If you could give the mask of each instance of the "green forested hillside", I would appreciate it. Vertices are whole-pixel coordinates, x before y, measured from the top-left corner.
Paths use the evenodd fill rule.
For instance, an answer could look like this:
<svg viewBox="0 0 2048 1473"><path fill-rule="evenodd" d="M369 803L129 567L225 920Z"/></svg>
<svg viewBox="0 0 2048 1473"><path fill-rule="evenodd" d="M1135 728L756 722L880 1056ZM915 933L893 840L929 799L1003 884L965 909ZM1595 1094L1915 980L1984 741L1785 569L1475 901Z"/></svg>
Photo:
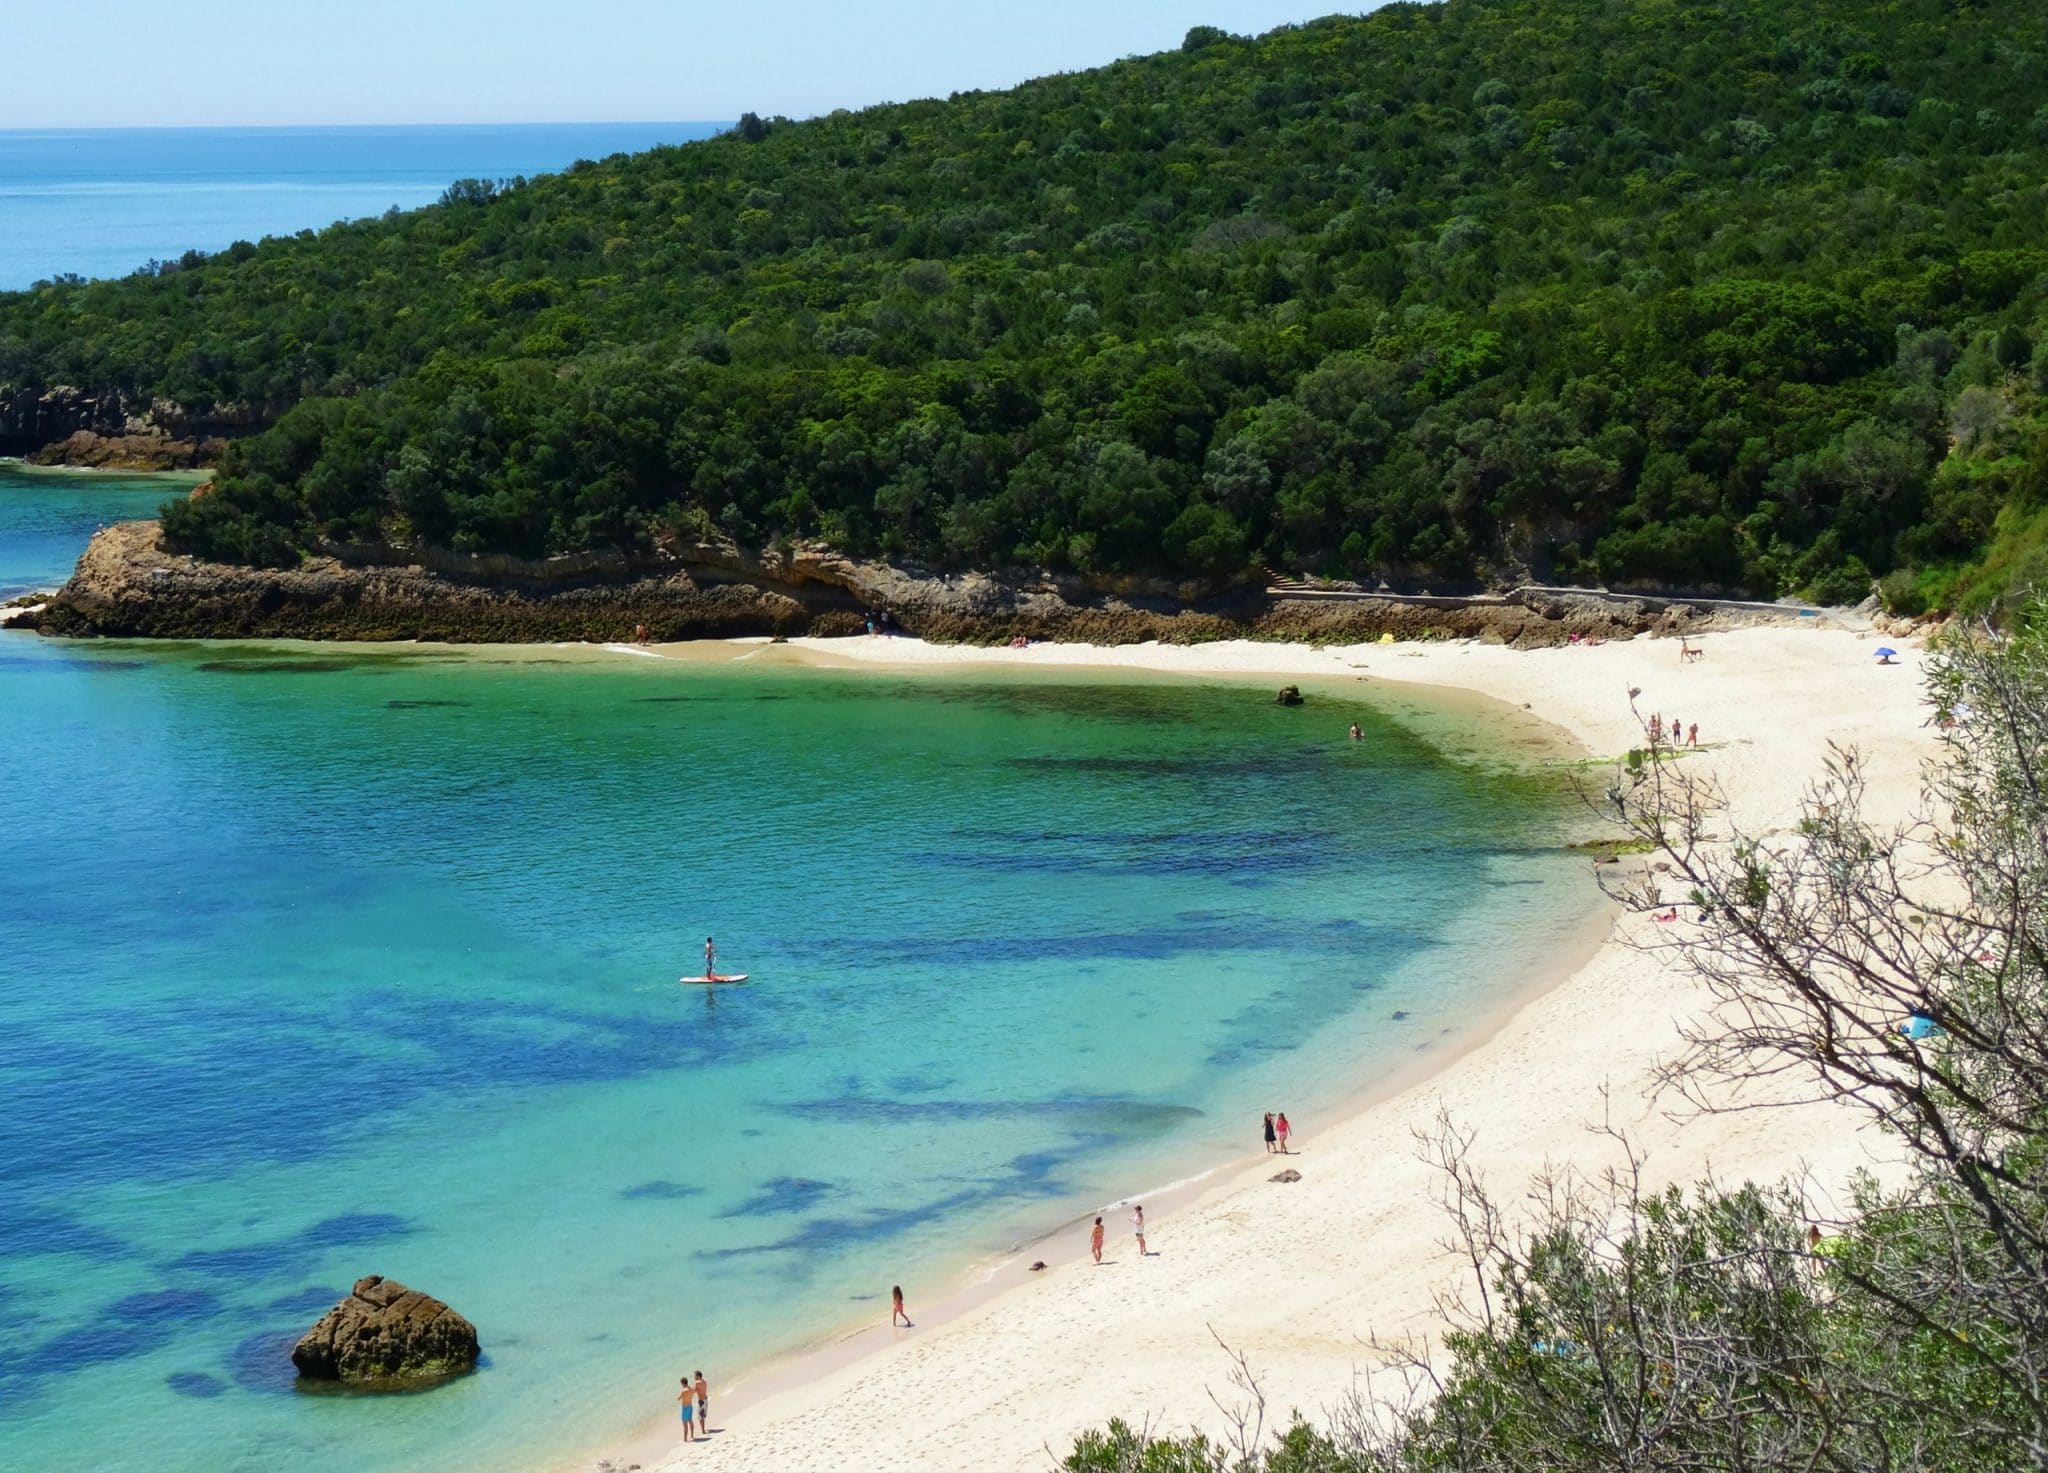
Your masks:
<svg viewBox="0 0 2048 1473"><path fill-rule="evenodd" d="M795 535L936 563L1235 576L1252 565L1435 580L1539 574L1859 598L1878 574L1901 605L2025 580L2048 533L2041 423L2048 355L2048 9L2030 0L1449 0L1240 39L1198 28L1179 51L991 93L744 127L717 141L607 160L503 191L467 184L433 209L235 249L144 276L0 296L0 389L75 385L281 413L274 429L234 445L212 497L172 509L172 534L194 548L251 560L286 560L317 539L378 537L539 555L716 525L749 544Z"/></svg>

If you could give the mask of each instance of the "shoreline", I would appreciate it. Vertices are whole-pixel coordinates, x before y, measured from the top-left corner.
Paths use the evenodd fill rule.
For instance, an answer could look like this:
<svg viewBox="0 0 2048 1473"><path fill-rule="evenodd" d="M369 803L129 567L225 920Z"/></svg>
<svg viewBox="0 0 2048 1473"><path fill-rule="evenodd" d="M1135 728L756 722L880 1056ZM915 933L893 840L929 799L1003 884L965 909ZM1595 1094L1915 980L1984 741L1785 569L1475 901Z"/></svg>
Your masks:
<svg viewBox="0 0 2048 1473"><path fill-rule="evenodd" d="M569 1467L841 1468L1041 1467L1079 1431L1119 1414L1167 1430L1223 1425L1210 1393L1233 1400L1215 1332L1308 1414L1340 1397L1366 1356L1362 1336L1428 1334L1436 1327L1430 1292L1446 1285L1426 1173L1407 1148L1439 1104L1482 1131L1478 1155L1508 1196L1548 1159L1596 1170L1602 1156L1581 1129L1605 1109L1646 1146L1657 1182L1688 1182L1709 1171L1762 1178L1806 1170L1823 1207L1854 1167L1886 1164L1876 1138L1813 1107L1691 1121L1684 1135L1641 1095L1644 1073L1699 1002L1671 975L1653 976L1655 1019L1613 1006L1615 994L1663 966L1628 946L1650 928L1603 905L1582 945L1532 958L1527 981L1445 1049L1344 1095L1289 1157L1305 1180L1272 1186L1269 1156L1236 1154L1147 1199L1156 1248L1172 1247L1134 1296L1105 1290L1109 1265L1092 1270L1072 1216L1013 1251L966 1265L908 1332L825 1326L803 1346L718 1379L719 1436L687 1448L659 1413ZM1682 667L1667 640L1521 652L1475 642L1315 647L1238 640L1191 646L1040 645L1012 651L863 638L791 641L792 658L837 667L1127 670L1210 677L1364 682L1379 698L1407 687L1459 693L1559 729L1592 758L1616 755L1632 742L1629 689L1724 720L1738 691L1743 713L1728 730L1711 725L1707 761L1729 781L1733 817L1750 831L1782 825L1834 731L1855 732L1890 792L1917 793L1917 761L1933 748L1920 717L1919 650L1874 677L1860 674L1870 635L1812 627L1746 629L1708 636L1701 665ZM1323 1295L1291 1274L1285 1291L1265 1292L1258 1271L1277 1255L1325 1277ZM1843 698L1843 683L1869 691L1869 711ZM1269 1434L1287 1419L1278 1402L1267 1411ZM1047 1387L1067 1388L1047 1417ZM1043 1274L1022 1268L1035 1254L1049 1263ZM1330 1274L1332 1251L1352 1270Z"/></svg>
<svg viewBox="0 0 2048 1473"><path fill-rule="evenodd" d="M208 468L178 467L135 467L64 462L39 462L24 456L0 456L0 468L15 473L33 476L106 476L124 479L158 478L182 480L196 486L214 473Z"/></svg>
<svg viewBox="0 0 2048 1473"><path fill-rule="evenodd" d="M1056 575L1045 570L951 573L852 558L820 545L752 552L725 542L683 544L659 553L581 554L540 560L430 549L332 545L288 568L261 569L208 562L166 549L155 521L125 521L98 531L35 626L54 635L496 643L613 642L647 630L658 642L743 636L852 636L878 618L909 635L994 647L1034 638L1121 646L1162 639L1179 645L1239 638L1307 642L1478 637L1528 647L1703 630L1728 624L1820 618L1818 610L1657 595L1525 586L1502 594L1433 596L1361 591L1339 597L1266 591L1247 583L1218 586Z"/></svg>
<svg viewBox="0 0 2048 1473"><path fill-rule="evenodd" d="M983 1254L945 1273L938 1295L918 1305L916 1330L936 1333L1030 1291L1037 1276L1028 1266L1048 1244L1070 1249L1084 1238L1088 1218L1098 1213L1120 1226L1110 1227L1108 1255L1125 1231L1121 1225L1134 1203L1145 1204L1148 1228L1169 1234L1176 1219L1267 1182L1270 1173L1295 1167L1314 1153L1311 1145L1299 1144L1284 1154L1243 1151L1190 1169L1157 1187L1143 1186L1117 1199L1068 1212L1002 1252ZM1362 1116L1413 1089L1494 1040L1522 1012L1571 975L1608 940L1613 922L1611 903L1590 907L1564 960L1551 955L1528 966L1523 977L1477 1019L1417 1047L1416 1054L1378 1079L1349 1086L1315 1116L1319 1132L1341 1131ZM851 1316L815 1330L801 1344L747 1365L719 1386L722 1401L735 1398L768 1415L826 1374L849 1370L903 1342L895 1327L876 1324L872 1309L857 1321ZM588 1473L592 1470L672 1467L676 1437L671 1419L655 1413L631 1436L611 1440L571 1461L547 1464L548 1473ZM1047 1253L1048 1273L1057 1265Z"/></svg>

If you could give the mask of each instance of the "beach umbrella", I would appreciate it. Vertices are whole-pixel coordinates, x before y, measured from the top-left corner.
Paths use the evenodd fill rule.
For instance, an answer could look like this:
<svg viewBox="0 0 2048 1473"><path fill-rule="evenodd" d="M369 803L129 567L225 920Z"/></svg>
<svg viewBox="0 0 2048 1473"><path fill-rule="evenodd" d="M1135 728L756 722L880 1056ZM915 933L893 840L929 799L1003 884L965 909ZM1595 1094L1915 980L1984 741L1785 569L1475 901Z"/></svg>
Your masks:
<svg viewBox="0 0 2048 1473"><path fill-rule="evenodd" d="M1889 647L1879 647L1874 652L1875 656L1881 659L1891 658L1897 656L1897 651Z"/></svg>

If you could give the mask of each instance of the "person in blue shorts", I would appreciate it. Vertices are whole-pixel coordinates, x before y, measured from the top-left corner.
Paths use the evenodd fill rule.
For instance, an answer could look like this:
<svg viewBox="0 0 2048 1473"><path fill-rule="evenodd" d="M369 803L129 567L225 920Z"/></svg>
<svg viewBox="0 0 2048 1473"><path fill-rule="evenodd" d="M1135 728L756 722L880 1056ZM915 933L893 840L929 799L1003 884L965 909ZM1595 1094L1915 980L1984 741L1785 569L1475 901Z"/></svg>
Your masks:
<svg viewBox="0 0 2048 1473"><path fill-rule="evenodd" d="M681 1380L681 1393L678 1399L680 1406L680 1415L684 1442L695 1441L695 1389L690 1379L686 1377Z"/></svg>

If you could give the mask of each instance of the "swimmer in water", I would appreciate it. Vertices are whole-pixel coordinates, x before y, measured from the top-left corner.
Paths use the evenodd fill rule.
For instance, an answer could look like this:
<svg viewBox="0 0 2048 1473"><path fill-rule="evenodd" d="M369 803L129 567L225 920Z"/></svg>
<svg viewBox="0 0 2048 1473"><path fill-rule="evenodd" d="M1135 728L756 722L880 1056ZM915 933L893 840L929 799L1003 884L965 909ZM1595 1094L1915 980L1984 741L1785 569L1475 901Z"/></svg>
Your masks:
<svg viewBox="0 0 2048 1473"><path fill-rule="evenodd" d="M1354 722L1349 726L1349 736L1351 740L1356 741L1362 740L1362 731L1359 725Z"/></svg>

